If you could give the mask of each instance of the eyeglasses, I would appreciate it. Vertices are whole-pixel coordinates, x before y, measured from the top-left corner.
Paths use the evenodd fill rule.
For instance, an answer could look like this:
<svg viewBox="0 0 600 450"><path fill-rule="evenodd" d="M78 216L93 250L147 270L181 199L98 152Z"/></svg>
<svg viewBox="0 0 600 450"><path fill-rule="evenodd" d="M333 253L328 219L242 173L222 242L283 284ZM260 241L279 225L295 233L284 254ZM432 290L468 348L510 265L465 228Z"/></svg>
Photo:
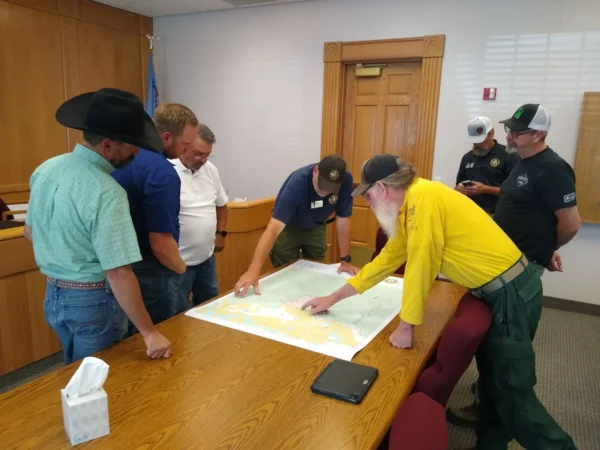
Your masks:
<svg viewBox="0 0 600 450"><path fill-rule="evenodd" d="M192 152L194 159L199 159L197 160L206 159L210 159L214 157L214 153L212 152L207 154L205 153L200 153Z"/></svg>
<svg viewBox="0 0 600 450"><path fill-rule="evenodd" d="M368 192L376 183L377 182L372 182L374 183L369 184L367 188L365 189L361 195L368 201L370 201L370 197L368 193Z"/></svg>
<svg viewBox="0 0 600 450"><path fill-rule="evenodd" d="M507 135L511 135L515 137L521 136L522 135L535 133L538 130L533 130L529 129L524 131L517 132L517 131L512 130L505 125L504 128L505 132Z"/></svg>

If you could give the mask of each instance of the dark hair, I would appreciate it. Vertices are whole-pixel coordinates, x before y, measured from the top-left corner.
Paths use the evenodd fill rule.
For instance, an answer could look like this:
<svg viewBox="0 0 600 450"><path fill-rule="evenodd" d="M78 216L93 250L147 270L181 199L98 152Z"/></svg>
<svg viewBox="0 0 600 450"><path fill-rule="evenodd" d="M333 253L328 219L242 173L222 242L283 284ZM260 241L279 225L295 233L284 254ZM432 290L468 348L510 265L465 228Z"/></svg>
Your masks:
<svg viewBox="0 0 600 450"><path fill-rule="evenodd" d="M86 131L84 131L83 134L84 140L88 142L90 145L94 146L99 144L105 139L109 139L114 142L121 143L121 141L118 141L114 139L109 138L100 134L95 133Z"/></svg>

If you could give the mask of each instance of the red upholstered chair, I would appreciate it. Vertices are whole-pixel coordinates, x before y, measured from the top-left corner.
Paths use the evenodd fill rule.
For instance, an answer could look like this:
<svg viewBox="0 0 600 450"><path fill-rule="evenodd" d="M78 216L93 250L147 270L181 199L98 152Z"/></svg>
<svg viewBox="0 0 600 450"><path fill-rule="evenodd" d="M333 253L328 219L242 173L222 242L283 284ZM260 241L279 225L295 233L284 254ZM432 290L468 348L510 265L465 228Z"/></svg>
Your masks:
<svg viewBox="0 0 600 450"><path fill-rule="evenodd" d="M406 399L400 408L392 424L389 439L389 450L446 450L448 445L448 433L444 409L441 405L423 393L415 393Z"/></svg>
<svg viewBox="0 0 600 450"><path fill-rule="evenodd" d="M417 381L414 392L422 392L437 401L440 405L445 406L454 388L462 375L470 364L483 338L491 324L492 317L490 309L486 303L468 292L461 299L454 318L442 333L433 362L420 376Z"/></svg>
<svg viewBox="0 0 600 450"><path fill-rule="evenodd" d="M371 258L371 262L376 256L378 256L381 251L384 247L387 242L388 238L384 231L379 227L377 231L376 242L376 247L374 252ZM404 275L405 263L396 270L395 274Z"/></svg>

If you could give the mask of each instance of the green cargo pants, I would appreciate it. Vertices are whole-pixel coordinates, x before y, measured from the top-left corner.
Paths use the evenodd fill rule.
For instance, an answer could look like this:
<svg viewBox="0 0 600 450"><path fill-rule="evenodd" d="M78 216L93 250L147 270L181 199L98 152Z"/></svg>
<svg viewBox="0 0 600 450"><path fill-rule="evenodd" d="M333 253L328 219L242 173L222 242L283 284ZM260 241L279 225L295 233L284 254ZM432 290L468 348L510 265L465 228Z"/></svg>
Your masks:
<svg viewBox="0 0 600 450"><path fill-rule="evenodd" d="M327 229L326 225L321 225L312 230L304 231L287 224L276 240L270 253L270 258L274 267L278 267L300 257L300 249L303 257L318 260L324 260L327 246Z"/></svg>
<svg viewBox="0 0 600 450"><path fill-rule="evenodd" d="M477 449L493 450L498 449L506 450L508 443L514 438L526 449L531 450L576 449L572 439L555 421L537 398L534 389L536 383L535 358L532 342L536 332L542 309L542 284L533 264L529 264L518 277L490 295L484 295L484 299L490 306L493 317L491 326L478 351L476 357L479 374L480 401L479 408L479 422L477 432Z"/></svg>

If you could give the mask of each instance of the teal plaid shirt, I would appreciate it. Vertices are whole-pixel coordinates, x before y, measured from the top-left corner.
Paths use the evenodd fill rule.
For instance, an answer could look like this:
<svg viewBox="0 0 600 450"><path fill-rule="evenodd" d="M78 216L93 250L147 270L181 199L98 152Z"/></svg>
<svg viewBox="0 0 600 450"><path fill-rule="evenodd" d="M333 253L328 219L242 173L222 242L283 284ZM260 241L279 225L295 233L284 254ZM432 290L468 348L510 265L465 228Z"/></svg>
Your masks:
<svg viewBox="0 0 600 450"><path fill-rule="evenodd" d="M36 262L42 273L51 278L77 282L94 282L106 279L105 271L142 260L130 214L126 192L110 175L115 169L108 161L87 147L77 144L73 152L52 158L38 167L30 178L31 193L26 222L32 229L33 246Z"/></svg>

